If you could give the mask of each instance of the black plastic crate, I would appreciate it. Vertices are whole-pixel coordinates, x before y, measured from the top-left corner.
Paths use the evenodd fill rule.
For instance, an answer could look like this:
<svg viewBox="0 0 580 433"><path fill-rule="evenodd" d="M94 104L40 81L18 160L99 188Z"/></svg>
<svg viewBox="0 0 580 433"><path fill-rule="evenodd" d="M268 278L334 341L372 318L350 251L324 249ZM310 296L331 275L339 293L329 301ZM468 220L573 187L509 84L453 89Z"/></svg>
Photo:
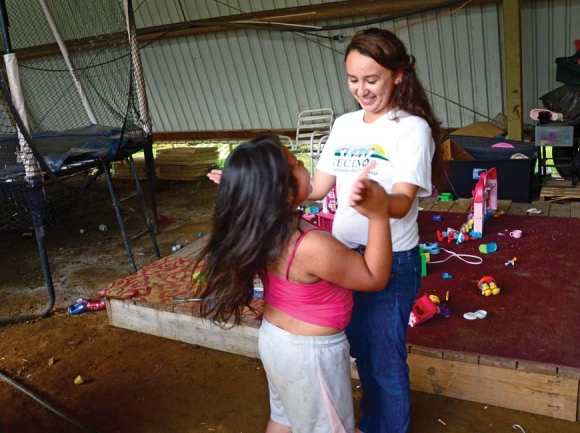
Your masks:
<svg viewBox="0 0 580 433"><path fill-rule="evenodd" d="M566 84L571 85L580 86L580 65L568 62L569 57L562 57L560 58L556 58L557 69L556 72L556 81Z"/></svg>
<svg viewBox="0 0 580 433"><path fill-rule="evenodd" d="M491 138L450 135L452 140L473 156L476 160L447 161L447 175L449 186L449 191L454 193L459 198L471 198L479 173L493 167L497 169L498 183L498 198L504 200L510 200L514 202L531 203L533 178L537 157L536 149L533 143L527 143L499 138ZM498 143L510 143L514 148L491 147ZM510 159L516 153L520 153L528 157L528 159Z"/></svg>

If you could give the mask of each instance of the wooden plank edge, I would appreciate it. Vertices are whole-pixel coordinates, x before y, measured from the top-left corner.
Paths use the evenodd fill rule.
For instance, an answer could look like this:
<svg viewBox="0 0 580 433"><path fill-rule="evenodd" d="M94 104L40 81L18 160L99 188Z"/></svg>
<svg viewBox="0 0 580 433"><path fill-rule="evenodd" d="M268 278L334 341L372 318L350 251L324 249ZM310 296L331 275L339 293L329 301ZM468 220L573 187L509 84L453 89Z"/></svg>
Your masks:
<svg viewBox="0 0 580 433"><path fill-rule="evenodd" d="M410 353L407 358L410 369L411 389L419 391L522 411L570 421L576 421L578 412L578 380L541 374L501 368L423 356Z"/></svg>
<svg viewBox="0 0 580 433"><path fill-rule="evenodd" d="M445 359L442 351L415 346L409 347L408 362L410 369L411 386L413 390L503 407L571 421L578 421L580 412L579 395L579 380L574 378L501 368L453 359ZM258 357L258 327L242 326L230 329L223 328L208 321L197 317L152 309L132 302L107 299L107 309L110 325L122 328L250 357ZM351 376L357 380L356 364L351 358ZM427 352L427 356L417 353L422 350ZM569 375L577 374L574 369Z"/></svg>
<svg viewBox="0 0 580 433"><path fill-rule="evenodd" d="M242 326L230 329L221 327L201 318L185 314L178 314L150 308L119 300L110 299L106 301L110 324L117 327L170 339L236 354L251 357L258 357L258 327Z"/></svg>

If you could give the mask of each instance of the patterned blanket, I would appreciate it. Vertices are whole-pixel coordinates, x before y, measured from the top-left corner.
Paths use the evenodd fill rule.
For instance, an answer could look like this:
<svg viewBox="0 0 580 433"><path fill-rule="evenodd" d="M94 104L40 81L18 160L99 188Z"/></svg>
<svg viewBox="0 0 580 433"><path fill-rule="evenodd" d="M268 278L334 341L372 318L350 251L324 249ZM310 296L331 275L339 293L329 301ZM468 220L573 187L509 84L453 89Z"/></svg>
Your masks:
<svg viewBox="0 0 580 433"><path fill-rule="evenodd" d="M124 300L130 300L153 307L162 306L164 310L172 310L171 306L175 304L175 312L183 312L189 310L195 316L199 306L199 302L185 302L175 303L173 298L194 297L200 295L195 292L193 279L194 269L194 259L167 256L153 263L124 278L119 279L109 284L95 294L95 298L104 298ZM263 307L263 300L254 298L251 305L255 311L245 308L242 315L252 317L260 317Z"/></svg>

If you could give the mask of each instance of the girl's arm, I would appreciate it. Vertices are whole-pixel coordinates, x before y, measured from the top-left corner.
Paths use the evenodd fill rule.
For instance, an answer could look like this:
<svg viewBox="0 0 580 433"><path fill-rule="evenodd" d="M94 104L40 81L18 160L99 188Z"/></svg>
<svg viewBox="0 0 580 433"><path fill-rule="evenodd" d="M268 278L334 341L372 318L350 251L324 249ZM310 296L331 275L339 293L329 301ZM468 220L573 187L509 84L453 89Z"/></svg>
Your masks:
<svg viewBox="0 0 580 433"><path fill-rule="evenodd" d="M310 182L310 194L308 198L310 200L320 200L324 198L329 192L335 183L337 178L335 176L316 169L313 177Z"/></svg>
<svg viewBox="0 0 580 433"><path fill-rule="evenodd" d="M368 178L368 173L373 167L370 163L363 171L354 186L350 197L351 205L369 219L369 229L367 246L364 255L354 252L327 233L320 231L311 232L303 240L297 254L297 258L306 271L314 276L354 290L363 291L378 291L385 287L389 279L392 262L392 247L389 216L389 197L381 186Z"/></svg>

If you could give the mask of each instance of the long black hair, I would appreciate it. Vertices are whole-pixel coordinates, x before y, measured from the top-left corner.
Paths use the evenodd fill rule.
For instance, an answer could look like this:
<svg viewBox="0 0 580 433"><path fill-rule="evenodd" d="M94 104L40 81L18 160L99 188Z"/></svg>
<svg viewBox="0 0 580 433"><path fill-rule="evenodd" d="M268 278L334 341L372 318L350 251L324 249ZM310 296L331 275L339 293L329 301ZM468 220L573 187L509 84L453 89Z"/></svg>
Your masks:
<svg viewBox="0 0 580 433"><path fill-rule="evenodd" d="M226 161L220 181L217 200L212 220L212 228L208 242L197 258L198 280L199 289L203 292L200 310L201 317L208 317L215 323L232 322L237 325L241 320L241 306L249 307L253 294L253 283L258 271L266 269L275 263L287 245L289 238L296 228L296 217L299 213L294 202L298 192L298 184L292 173L286 153L278 137L274 135L266 135L241 144L232 151Z"/></svg>

